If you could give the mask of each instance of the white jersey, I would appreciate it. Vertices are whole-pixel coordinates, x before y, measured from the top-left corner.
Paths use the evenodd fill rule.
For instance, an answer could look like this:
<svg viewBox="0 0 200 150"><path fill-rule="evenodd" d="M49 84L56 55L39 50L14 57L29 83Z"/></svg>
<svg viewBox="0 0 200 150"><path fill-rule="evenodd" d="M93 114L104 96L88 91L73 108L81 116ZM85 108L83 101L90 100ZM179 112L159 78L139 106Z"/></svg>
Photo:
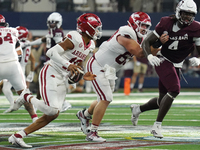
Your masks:
<svg viewBox="0 0 200 150"><path fill-rule="evenodd" d="M118 71L133 55L126 50L123 46L119 44L117 40L117 36L121 35L122 36L133 39L133 40L137 41L137 37L136 33L131 27L127 26L121 26L109 40L102 43L98 50L95 54L95 58L99 64L103 67L107 64L108 65L116 69L116 71Z"/></svg>
<svg viewBox="0 0 200 150"><path fill-rule="evenodd" d="M16 61L18 60L18 56L15 49L16 49L16 44L18 40L18 30L14 28L10 27L0 27L0 62L5 62Z"/></svg>
<svg viewBox="0 0 200 150"><path fill-rule="evenodd" d="M25 68L28 62L31 52L31 46L26 46L28 47L25 47L22 49L23 53L22 58L20 62L20 64L24 73L25 73ZM25 41L20 41L20 45L23 45L25 43L29 43L31 42L27 40Z"/></svg>
<svg viewBox="0 0 200 150"><path fill-rule="evenodd" d="M93 40L92 39L88 45L87 46L84 42L82 38L82 35L76 31L70 31L66 36L66 38L70 40L73 43L74 47L72 50L68 50L64 52L61 56L63 59L67 60L71 63L73 64L77 64L85 60L86 56L95 49L95 44ZM50 65L54 67L59 73L66 72L66 68L59 63L56 62L51 59L50 61Z"/></svg>

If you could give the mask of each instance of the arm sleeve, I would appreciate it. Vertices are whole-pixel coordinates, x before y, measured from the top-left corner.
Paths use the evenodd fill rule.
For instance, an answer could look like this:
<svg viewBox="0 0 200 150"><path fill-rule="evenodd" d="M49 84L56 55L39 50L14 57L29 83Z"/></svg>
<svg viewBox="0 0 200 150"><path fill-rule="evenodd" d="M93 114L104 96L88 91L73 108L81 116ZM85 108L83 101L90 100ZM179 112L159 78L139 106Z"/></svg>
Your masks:
<svg viewBox="0 0 200 150"><path fill-rule="evenodd" d="M58 44L48 50L46 54L49 58L56 62L61 64L65 67L68 68L68 67L71 63L60 56L64 53L64 49Z"/></svg>
<svg viewBox="0 0 200 150"><path fill-rule="evenodd" d="M36 40L29 43L31 45L29 46L36 45L40 45L42 42L42 38L40 38Z"/></svg>

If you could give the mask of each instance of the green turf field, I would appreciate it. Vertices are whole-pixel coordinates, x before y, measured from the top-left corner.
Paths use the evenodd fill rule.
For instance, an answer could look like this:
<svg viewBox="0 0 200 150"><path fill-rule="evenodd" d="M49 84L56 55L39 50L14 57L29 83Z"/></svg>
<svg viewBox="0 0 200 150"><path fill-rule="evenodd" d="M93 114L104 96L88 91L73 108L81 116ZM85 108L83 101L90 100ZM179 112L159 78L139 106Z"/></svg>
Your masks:
<svg viewBox="0 0 200 150"><path fill-rule="evenodd" d="M145 112L140 115L138 126L132 126L132 123L130 119L131 115L130 106L133 103L141 104L158 95L154 90L144 90L147 92L140 93L132 92L129 96L125 96L122 92L114 93L114 99L108 108L99 129L99 135L107 139L108 145L99 145L96 143L91 144L85 140L85 136L80 129L80 123L76 116L77 111L85 107L88 107L91 102L95 99L95 94L70 94L65 98L72 104L72 108L63 113L54 121L42 129L31 134L24 139L25 142L34 146L34 149L41 149L50 146L63 146L64 144L64 148L60 148L56 147L55 149L111 149L114 147L120 149L138 149L142 150L159 149L174 149L189 150L200 149L200 90L197 89L193 90L183 90L174 102L172 107L165 118L162 125L164 138L162 139L156 139L150 134L150 130L157 116L157 110ZM23 129L31 123L31 119L23 107L13 113L3 114L3 113L9 106L8 102L2 94L0 97L0 150L5 148L14 149L18 147L9 144L7 140L10 135L15 132ZM38 116L42 115L41 111L37 111ZM65 147L70 145L77 145L74 147ZM80 146L80 144L85 145L80 148L76 146Z"/></svg>

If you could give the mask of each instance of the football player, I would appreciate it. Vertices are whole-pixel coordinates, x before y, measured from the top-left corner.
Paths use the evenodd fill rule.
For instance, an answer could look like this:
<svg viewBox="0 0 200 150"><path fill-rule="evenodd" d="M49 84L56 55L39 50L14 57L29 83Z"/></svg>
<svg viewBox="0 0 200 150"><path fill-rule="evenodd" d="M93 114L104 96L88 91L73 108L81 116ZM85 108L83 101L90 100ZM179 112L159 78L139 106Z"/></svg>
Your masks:
<svg viewBox="0 0 200 150"><path fill-rule="evenodd" d="M133 104L131 107L132 111L132 121L134 125L137 125L139 114L146 111L155 109L159 109L158 113L157 118L151 130L152 136L159 138L163 138L161 130L161 126L164 118L169 110L175 98L179 95L180 91L180 77L181 73L180 70L182 67L184 59L194 50L195 46L197 50L200 54L200 23L194 20L197 10L196 3L192 0L183 0L178 3L176 8L176 12L173 16L162 17L160 21L155 28L155 30L147 36L142 45L143 48L151 65L154 66L157 73L159 77L159 97L153 98L146 103L142 105L137 105ZM150 47L151 43L157 40L163 33L167 33L169 37L169 40L163 44L160 52L158 56L153 56L150 51ZM189 60L194 67L200 65L200 59L192 56Z"/></svg>
<svg viewBox="0 0 200 150"><path fill-rule="evenodd" d="M136 12L131 15L127 25L120 27L109 40L104 42L100 45L99 49L94 56L89 59L87 63L87 70L97 75L97 79L92 81L92 85L97 95L97 100L92 103L89 108L85 110L81 110L77 112L77 116L81 122L81 126L82 130L86 135L86 140L88 141L103 142L107 140L103 138L98 135L98 128L108 106L113 100L113 93L115 86L116 75L116 71L120 70L123 65L125 65L128 60L134 56L140 57L144 56L140 43L144 38L140 38L147 33L151 25L151 20L148 14L141 12ZM89 130L89 122L93 117L91 127ZM140 33L140 27L144 28L144 32ZM139 43L139 39L141 39Z"/></svg>
<svg viewBox="0 0 200 150"><path fill-rule="evenodd" d="M27 43L21 46L23 47L35 45L40 45L41 43L45 43L46 45L46 52L51 48L62 41L64 37L64 35L63 31L61 27L62 27L62 16L61 14L57 12L54 12L50 14L47 19L47 23L48 31L49 31L47 35L34 41ZM65 101L63 104L62 112L66 111L69 108L71 108L71 104L69 102ZM37 98L40 99L41 99L41 96L39 92L37 94ZM49 59L48 55L47 57L46 55L46 61L50 60Z"/></svg>
<svg viewBox="0 0 200 150"><path fill-rule="evenodd" d="M31 52L31 48L30 46L22 49L23 52L21 56L20 54L20 64L22 68L24 75L25 73L25 68L28 62L29 59L31 63L31 70L29 74L26 79L27 88L29 88L29 82L32 82L34 75L35 59ZM8 113L14 111L11 109L14 102L13 95L12 91L11 90L12 85L11 84L8 80L4 79L3 81L2 79L2 91L10 103L10 108L5 111L4 112L4 113ZM20 45L23 45L24 43L28 43L27 37L29 32L28 29L22 26L19 26L15 28L17 29L19 34L18 38L20 42ZM34 121L38 118L36 117L34 117L33 120Z"/></svg>
<svg viewBox="0 0 200 150"><path fill-rule="evenodd" d="M49 31L47 35L43 37L29 43L25 43L25 44L21 46L23 47L35 45L40 45L42 43L46 43L46 53L48 50L49 49L62 41L64 37L64 34L62 28L61 29L62 23L62 18L61 14L57 12L54 12L50 14L47 19L47 26ZM47 59L48 60L49 60L48 56Z"/></svg>
<svg viewBox="0 0 200 150"><path fill-rule="evenodd" d="M18 31L16 28L8 27L8 23L5 21L5 17L2 15L0 15L0 27L1 25L0 32L0 71L0 80L5 79L7 79L11 85L12 85L19 95L22 93L22 92L26 87L25 77L20 64L18 61L18 56L22 55L22 50L20 46L20 43L18 39ZM33 108L32 104L26 103L24 103L24 105L26 109L29 113L31 117L36 119L37 119L37 116ZM34 119L32 120L35 121Z"/></svg>
<svg viewBox="0 0 200 150"><path fill-rule="evenodd" d="M77 75L78 70L83 68L76 65L85 60L86 56L88 55L90 51L94 50L95 46L94 40L101 38L101 34L102 24L100 19L97 15L90 13L85 13L78 18L77 23L77 30L68 32L66 36L64 41L56 45L48 50L47 55L50 59L42 69L41 69L39 77L40 88L40 92L42 96L43 100L39 100L31 95L25 90L23 91L23 95L14 102L16 102L14 105L17 110L25 101L31 103L44 113L41 117L32 124L24 129L10 136L8 140L10 143L24 147L33 147L27 144L23 141L23 138L31 133L40 129L48 124L52 121L57 118L62 108L62 105L66 96L66 89L65 80L67 80L68 76L72 76L74 73ZM83 76L84 80L94 80L96 76L90 72L88 72Z"/></svg>

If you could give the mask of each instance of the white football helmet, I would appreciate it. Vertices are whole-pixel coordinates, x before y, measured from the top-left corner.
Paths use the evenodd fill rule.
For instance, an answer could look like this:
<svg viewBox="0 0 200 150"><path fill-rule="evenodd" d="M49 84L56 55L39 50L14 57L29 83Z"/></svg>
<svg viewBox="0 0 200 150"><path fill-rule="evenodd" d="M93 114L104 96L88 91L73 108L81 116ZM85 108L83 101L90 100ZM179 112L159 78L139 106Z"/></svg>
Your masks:
<svg viewBox="0 0 200 150"><path fill-rule="evenodd" d="M176 8L176 13L175 15L179 22L184 25L190 25L194 20L195 16L197 13L197 8L196 3L192 0L181 0L178 4ZM193 14L192 16L191 14L191 17L189 21L185 21L184 18L181 17L181 12L185 12Z"/></svg>
<svg viewBox="0 0 200 150"><path fill-rule="evenodd" d="M62 18L61 14L57 12L52 12L54 13L51 13L47 19L47 24L48 28L53 28L51 29L60 28L62 25ZM54 26L50 25L52 24L57 24Z"/></svg>

